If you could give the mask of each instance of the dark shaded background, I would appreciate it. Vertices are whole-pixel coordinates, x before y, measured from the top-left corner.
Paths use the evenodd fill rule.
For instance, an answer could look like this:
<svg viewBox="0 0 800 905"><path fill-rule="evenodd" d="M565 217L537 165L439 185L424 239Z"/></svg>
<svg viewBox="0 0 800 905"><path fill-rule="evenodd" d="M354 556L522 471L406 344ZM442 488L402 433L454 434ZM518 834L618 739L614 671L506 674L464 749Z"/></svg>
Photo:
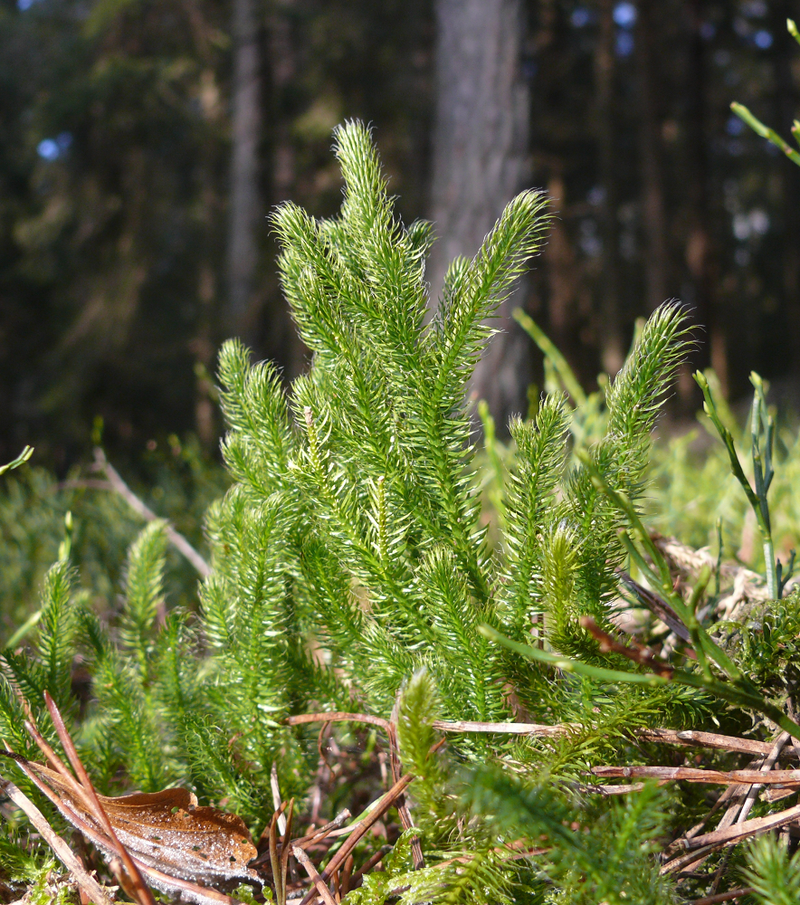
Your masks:
<svg viewBox="0 0 800 905"><path fill-rule="evenodd" d="M529 184L548 189L558 211L547 250L516 298L558 343L585 384L619 366L637 319L671 296L692 305L702 345L694 365L712 364L732 399L745 392L751 368L774 380L791 400L800 375L800 301L798 297L798 168L745 128L728 107L736 99L788 137L800 83L800 49L786 33L786 18L799 12L790 2L666 0L660 3L477 0L3 0L0 15L0 462L12 458L26 442L37 447L37 459L60 470L85 457L100 428L112 456L135 461L150 439L193 432L209 450L215 448L220 428L212 389L216 350L227 335L242 335L260 358L275 358L289 379L303 369L307 355L295 338L277 283L267 211L289 197L319 216L336 212L341 185L330 150L332 128L347 117L371 121L404 221L435 215L444 248L469 253L512 193ZM516 351L490 360L476 387L502 418L523 403L528 382L541 380L538 351L510 331ZM676 405L689 412L698 402L685 376ZM433 257L430 274L435 285L441 264Z"/></svg>

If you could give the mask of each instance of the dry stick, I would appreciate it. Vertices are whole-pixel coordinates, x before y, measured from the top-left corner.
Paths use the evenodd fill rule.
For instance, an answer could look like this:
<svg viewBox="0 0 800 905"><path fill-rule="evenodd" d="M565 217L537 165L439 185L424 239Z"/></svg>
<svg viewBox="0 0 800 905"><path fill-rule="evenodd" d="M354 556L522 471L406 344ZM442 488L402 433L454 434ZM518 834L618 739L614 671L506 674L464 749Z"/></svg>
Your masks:
<svg viewBox="0 0 800 905"><path fill-rule="evenodd" d="M349 809L344 809L333 820L316 830L294 840L293 845L302 847L304 849L320 841L329 836L334 835L334 830L340 830L345 820L350 819L351 815ZM351 828L346 828L348 833Z"/></svg>
<svg viewBox="0 0 800 905"><path fill-rule="evenodd" d="M800 770L774 770L768 773L763 773L758 770L745 770L723 771L695 768L633 765L635 766L600 766L589 769L591 773L601 778L652 778L665 781L701 782L719 784L739 783L750 784L778 784L795 787L800 785Z"/></svg>
<svg viewBox="0 0 800 905"><path fill-rule="evenodd" d="M331 859L321 875L324 881L328 882L335 871L338 870L363 836L394 803L413 779L413 775L409 773L402 777L382 798L374 810L356 824L348 839ZM307 905L313 892L308 892L300 904Z"/></svg>
<svg viewBox="0 0 800 905"><path fill-rule="evenodd" d="M768 755L772 750L774 743L693 730L681 730L640 728L633 731L637 740L693 747L705 747L744 753ZM533 737L560 737L570 732L580 731L579 725L559 724L553 725L515 722L503 723L435 720L432 727L442 732L467 733L529 735ZM800 757L800 741L794 755Z"/></svg>
<svg viewBox="0 0 800 905"><path fill-rule="evenodd" d="M752 754L757 755L769 755L773 748L774 742L762 742L750 739L729 736L706 732L692 730L638 729L634 733L640 740L698 747L706 747ZM793 754L800 757L800 749Z"/></svg>
<svg viewBox="0 0 800 905"><path fill-rule="evenodd" d="M320 895L327 905L337 905L336 901L329 890L323 877L319 874L311 860L302 848L293 845L292 852L296 859L305 869ZM310 894L307 894L303 901L305 902Z"/></svg>
<svg viewBox="0 0 800 905"><path fill-rule="evenodd" d="M340 900L349 891L354 863L354 859L352 853L345 862L338 887L338 892Z"/></svg>
<svg viewBox="0 0 800 905"><path fill-rule="evenodd" d="M694 900L690 905L715 905L751 894L755 891L753 887L744 887L722 893L709 896Z"/></svg>
<svg viewBox="0 0 800 905"><path fill-rule="evenodd" d="M685 840L682 847L694 853L688 857L697 858L697 849L711 849L735 843L746 837L766 832L783 826L800 818L800 805L796 805L791 808L759 818L752 818L742 823L720 830L713 831L690 840ZM662 872L673 872L675 863L686 859L680 858L668 863L661 868Z"/></svg>
<svg viewBox="0 0 800 905"><path fill-rule="evenodd" d="M609 786L603 785L581 785L579 790L594 793L609 797L642 791L645 787L645 783L632 783L634 784Z"/></svg>
<svg viewBox="0 0 800 905"><path fill-rule="evenodd" d="M361 722L377 726L384 729L388 734L391 725L389 721L369 714L340 712L316 712L318 713L296 715L287 717L285 722L289 725L297 725L315 722Z"/></svg>
<svg viewBox="0 0 800 905"><path fill-rule="evenodd" d="M681 730L641 728L633 731L636 738L645 741L693 747L703 747L759 755L767 755L772 751L774 743L693 730ZM439 731L450 733L511 734L545 738L558 737L581 730L579 726L568 724L549 725L545 724L510 722L437 721L432 722L432 727ZM369 714L328 712L289 716L286 721L289 726L313 722L333 722L340 721L363 722L378 726L388 731L389 721ZM800 742L797 751L792 750L793 755L800 757Z"/></svg>
<svg viewBox="0 0 800 905"><path fill-rule="evenodd" d="M527 735L538 737L560 737L571 731L575 731L580 727L565 725L553 725L514 722L502 723L464 721L448 721L436 720L431 724L434 729L445 732L460 733L504 734Z"/></svg>
<svg viewBox="0 0 800 905"><path fill-rule="evenodd" d="M95 878L88 873L65 841L58 836L32 801L11 782L0 778L0 788L26 815L34 827L72 875L79 886L96 905L112 905L112 900Z"/></svg>
<svg viewBox="0 0 800 905"><path fill-rule="evenodd" d="M299 845L303 850L330 836L343 835L351 830L347 826L342 833L342 824L352 816L346 807L344 810L339 812L331 821L318 829L296 839L292 843L292 845ZM340 830L337 834L336 830Z"/></svg>
<svg viewBox="0 0 800 905"><path fill-rule="evenodd" d="M95 459L95 467L106 475L110 487L122 496L131 508L144 518L149 523L159 518L148 506L133 493L120 475L108 461L102 449L98 448L94 449ZM191 563L202 578L207 578L211 571L210 567L206 561L191 545L187 540L167 522L165 530L168 539L179 552Z"/></svg>
<svg viewBox="0 0 800 905"><path fill-rule="evenodd" d="M783 732L778 737L775 742L773 751L769 754L760 770L765 773L771 771L779 756L782 749L786 744L790 737L789 732ZM753 784L750 789L738 815L736 819L736 823L743 823L746 819L755 801L756 797L763 784Z"/></svg>

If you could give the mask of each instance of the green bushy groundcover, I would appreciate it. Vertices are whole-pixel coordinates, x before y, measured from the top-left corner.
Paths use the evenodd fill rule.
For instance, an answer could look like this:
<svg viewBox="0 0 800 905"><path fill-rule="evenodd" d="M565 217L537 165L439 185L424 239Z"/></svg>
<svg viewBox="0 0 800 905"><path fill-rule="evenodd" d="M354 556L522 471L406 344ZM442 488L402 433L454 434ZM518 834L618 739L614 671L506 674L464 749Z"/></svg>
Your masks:
<svg viewBox="0 0 800 905"><path fill-rule="evenodd" d="M493 439L490 421L479 451L464 388L491 332L487 320L545 240L549 214L545 197L528 191L512 201L473 259L452 262L438 309L428 324L424 262L432 239L429 225L397 222L368 129L350 122L335 137L346 188L339 218L319 221L289 203L275 213L282 283L302 339L314 355L309 371L286 391L270 363L252 364L247 350L233 340L222 349L218 379L228 430L222 450L232 486L208 508L204 527L212 566L193 599L175 599L166 583L168 536L164 521L151 521L131 544L121 574L121 596L103 607L79 582L80 547L66 545L44 580L38 626L0 655L0 734L19 755L42 760L24 724L23 696L45 735L56 742L42 694L53 695L97 790L108 795L180 785L242 817L265 854L264 887L234 892L237 898L284 898L296 888L316 892L292 858L282 873L273 813L278 802L293 799L292 838L333 818L343 806L358 816L404 772L413 776L406 793L353 848L353 865L336 874L330 895L351 902L673 903L736 887L750 887L756 901L794 901L800 892L797 865L784 842L764 841L752 849L713 846L678 864L690 840L718 826L710 811L722 788L735 788L729 771L763 766L766 757L747 760L733 742L768 746L781 731L796 741L794 663L800 627L796 599L777 564L767 501L773 463L769 417L761 395L751 430L759 547L773 585L741 623L716 606L733 577L703 566L682 576L642 520L647 501L651 433L661 403L687 348L686 322L680 307L664 306L645 324L621 372L598 398L570 398L555 387L540 399L535 416L510 424L513 443L506 451ZM44 901L73 896L18 809L2 802L0 896ZM63 833L65 822L9 760L0 771L34 799ZM760 795L743 821L786 810L784 797ZM308 855L320 872L342 842L332 837ZM688 748L680 730L707 731L707 747ZM75 697L77 666L91 683L88 700ZM717 770L715 782L685 781L689 770ZM727 468L738 448L730 435L720 451ZM707 409L721 420L710 391ZM325 714L351 714L327 724Z"/></svg>

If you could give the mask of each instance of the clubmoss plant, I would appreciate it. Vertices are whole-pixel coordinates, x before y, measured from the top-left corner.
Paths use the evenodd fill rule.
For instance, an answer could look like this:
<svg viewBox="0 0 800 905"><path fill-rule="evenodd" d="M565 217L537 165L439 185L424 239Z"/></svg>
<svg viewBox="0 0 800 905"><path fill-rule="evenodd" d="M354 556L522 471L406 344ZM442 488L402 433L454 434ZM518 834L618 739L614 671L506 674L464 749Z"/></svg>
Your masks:
<svg viewBox="0 0 800 905"><path fill-rule="evenodd" d="M601 789L594 771L656 759L642 731L745 726L754 712L778 716L779 704L764 701L753 678L738 686L738 668L697 613L696 598L684 602L652 549L641 519L652 429L662 400L687 347L687 325L680 307L665 305L646 322L622 371L607 388L602 424L579 458L572 455L573 412L562 393L545 395L533 420L514 419L508 475L496 468L494 492L503 519L489 545L465 386L491 332L486 322L545 239L549 214L545 196L531 190L512 200L474 258L452 262L436 314L428 323L425 263L432 230L397 220L368 129L350 122L335 133L345 188L340 217L319 221L288 203L274 217L282 283L300 334L313 355L308 372L286 389L272 364L254 364L239 341L227 342L220 355L221 402L229 427L222 453L234 484L206 515L212 571L201 583L197 611L172 607L164 591L165 525L151 523L130 548L121 597L100 619L85 594L75 593L67 558L54 565L44 586L41 625L27 649L2 651L0 732L19 752L33 757L17 692L24 694L43 728L42 693L47 688L61 707L92 777L101 792L189 784L203 802L223 802L275 847L277 799L295 799L293 823L325 822L343 802L357 815L390 786L412 782L393 819L383 817L383 851L363 840L353 853L364 872L347 867L331 880L350 902L450 902L669 903L678 901L673 875L661 875L656 854L700 808L696 799L649 786ZM621 570L632 556L650 574L652 594L664 594L684 634L673 665L624 643L617 628ZM92 678L91 700L80 707L71 690L76 656ZM265 877L283 899L286 875Z"/></svg>

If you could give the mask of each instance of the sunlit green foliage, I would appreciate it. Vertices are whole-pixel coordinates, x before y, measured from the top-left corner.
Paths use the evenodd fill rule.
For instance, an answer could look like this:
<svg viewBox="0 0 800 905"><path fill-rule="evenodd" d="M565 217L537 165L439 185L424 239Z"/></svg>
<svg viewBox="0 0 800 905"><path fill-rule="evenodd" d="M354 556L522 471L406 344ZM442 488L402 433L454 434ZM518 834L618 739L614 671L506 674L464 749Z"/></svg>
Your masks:
<svg viewBox="0 0 800 905"><path fill-rule="evenodd" d="M100 791L188 784L206 801L223 801L259 834L271 820L274 775L284 798L297 797L297 814L320 767L316 729L288 724L287 717L321 710L359 712L396 722L399 764L416 777L408 791L413 824L350 900L365 903L475 902L676 903L675 883L659 874L658 843L698 802L647 786L620 799L597 795L589 770L597 764L639 762L648 754L630 740L637 727L705 728L748 722L786 664L796 619L791 598L766 611L771 643L760 647L755 622L724 652L690 607L691 639L731 676L742 669L752 697L713 699L725 680L702 659L681 661L682 684L651 676L617 652L600 650L580 619L587 617L615 637L620 573L634 536L641 545L651 433L659 406L687 346L683 313L676 306L663 306L645 324L622 371L584 418L560 392L544 396L533 419L512 424L513 447L495 459L494 491L502 516L490 545L465 385L490 332L484 324L543 241L549 219L546 200L529 191L512 201L473 259L453 263L438 314L428 323L424 261L431 234L425 225L404 226L395 215L368 129L352 122L336 132L336 153L347 181L341 215L319 221L290 203L275 213L282 281L303 339L314 354L310 370L285 390L271 364L253 364L239 341L227 343L220 356L221 402L230 427L222 451L234 484L206 513L212 570L199 587L199 608L170 598L165 522L149 523L130 548L115 600L100 607L80 589L67 557L69 544L44 581L39 624L25 648L2 651L0 729L20 751L29 751L15 689L22 691L39 715L45 687L59 702ZM506 723L516 718L569 727L560 737L542 740L468 722ZM91 678L91 699L78 704L72 689L76 655ZM436 720L463 721L451 734L442 750ZM542 656L528 659L534 628ZM413 846L424 852L424 868L414 869Z"/></svg>
<svg viewBox="0 0 800 905"><path fill-rule="evenodd" d="M779 845L774 838L767 836L754 841L748 853L748 868L744 872L744 879L754 890L754 898L758 905L794 905L800 896L800 859L795 855L790 857L785 848Z"/></svg>

